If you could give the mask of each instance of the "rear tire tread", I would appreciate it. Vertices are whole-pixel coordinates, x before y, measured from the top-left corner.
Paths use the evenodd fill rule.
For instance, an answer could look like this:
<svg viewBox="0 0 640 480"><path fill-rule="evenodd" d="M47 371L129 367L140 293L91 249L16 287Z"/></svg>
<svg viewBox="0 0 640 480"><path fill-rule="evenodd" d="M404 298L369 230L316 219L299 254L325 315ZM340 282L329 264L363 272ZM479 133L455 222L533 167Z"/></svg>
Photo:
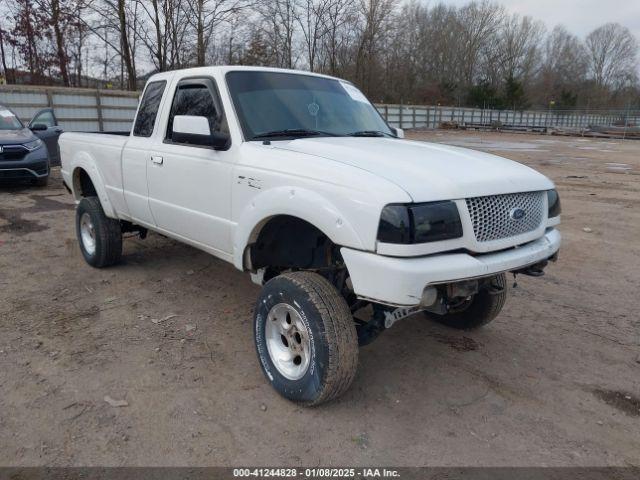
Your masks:
<svg viewBox="0 0 640 480"><path fill-rule="evenodd" d="M83 211L89 213L95 223L96 237L96 250L94 256L88 258L86 254L84 256L88 263L97 268L101 268L113 265L120 261L122 254L122 233L119 221L106 216L97 197L84 197L78 206L78 219ZM82 241L78 231L78 240L82 246ZM75 221L79 224L78 220Z"/></svg>

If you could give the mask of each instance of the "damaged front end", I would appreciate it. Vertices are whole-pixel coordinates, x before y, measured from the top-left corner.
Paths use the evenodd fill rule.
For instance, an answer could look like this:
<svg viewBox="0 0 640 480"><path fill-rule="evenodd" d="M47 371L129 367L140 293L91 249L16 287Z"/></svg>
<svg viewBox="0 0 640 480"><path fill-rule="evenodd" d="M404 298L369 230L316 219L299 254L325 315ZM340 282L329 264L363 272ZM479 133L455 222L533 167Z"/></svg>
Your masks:
<svg viewBox="0 0 640 480"><path fill-rule="evenodd" d="M365 345L372 342L383 331L390 328L396 323L417 313L422 312L443 316L464 312L471 304L476 296L481 293L485 293L491 296L505 295L507 287L506 280L506 273L512 273L514 277L514 287L518 286L515 280L518 274L536 277L544 276L544 270L550 261L557 261L557 253L547 259L512 271L484 277L469 279L441 284L431 285L424 288L419 305L403 307L395 307L378 304L372 304L373 312L368 322L357 322L357 329L360 346Z"/></svg>

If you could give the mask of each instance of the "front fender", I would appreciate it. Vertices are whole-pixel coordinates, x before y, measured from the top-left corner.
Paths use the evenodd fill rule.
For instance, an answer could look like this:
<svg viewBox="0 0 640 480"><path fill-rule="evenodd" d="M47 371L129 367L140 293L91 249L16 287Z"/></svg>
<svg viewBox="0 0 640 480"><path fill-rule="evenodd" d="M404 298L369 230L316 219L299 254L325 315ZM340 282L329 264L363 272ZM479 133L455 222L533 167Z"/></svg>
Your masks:
<svg viewBox="0 0 640 480"><path fill-rule="evenodd" d="M264 191L252 198L248 205L242 210L237 220L237 226L234 233L233 246L234 265L240 270L244 270L243 258L246 247L255 241L261 229L269 219L279 215L290 215L301 219L313 225L324 233L334 244L362 250L364 246L362 240L348 220L330 200L313 191L298 187L281 186Z"/></svg>
<svg viewBox="0 0 640 480"><path fill-rule="evenodd" d="M90 156L87 152L81 151L76 154L69 163L68 171L70 176L70 180L69 185L73 192L77 204L81 198L81 193L79 181L79 169L83 169L89 176L98 195L99 200L106 216L113 218L118 218L113 206L108 197L104 181L96 164L96 160Z"/></svg>

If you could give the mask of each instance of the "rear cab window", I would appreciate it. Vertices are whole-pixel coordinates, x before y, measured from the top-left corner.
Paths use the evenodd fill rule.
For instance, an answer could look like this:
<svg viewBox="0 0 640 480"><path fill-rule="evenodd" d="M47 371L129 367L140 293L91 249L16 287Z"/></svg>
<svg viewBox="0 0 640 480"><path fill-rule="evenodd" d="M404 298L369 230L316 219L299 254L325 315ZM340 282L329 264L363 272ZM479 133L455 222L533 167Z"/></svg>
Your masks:
<svg viewBox="0 0 640 480"><path fill-rule="evenodd" d="M134 125L133 136L148 137L152 135L158 112L161 101L166 85L166 81L162 80L149 83L146 88L141 101Z"/></svg>

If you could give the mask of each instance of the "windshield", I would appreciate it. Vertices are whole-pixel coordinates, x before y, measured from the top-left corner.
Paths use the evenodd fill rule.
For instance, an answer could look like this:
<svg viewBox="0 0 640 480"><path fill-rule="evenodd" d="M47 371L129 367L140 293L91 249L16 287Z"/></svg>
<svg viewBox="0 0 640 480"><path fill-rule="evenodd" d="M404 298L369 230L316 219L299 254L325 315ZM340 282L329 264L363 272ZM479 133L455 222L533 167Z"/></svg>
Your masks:
<svg viewBox="0 0 640 480"><path fill-rule="evenodd" d="M313 135L322 136L349 135L366 133L393 136L393 133L373 106L359 90L349 83L338 80L307 75L272 72L248 71L238 71L227 73L227 83L245 136L248 140L273 136L292 137Z"/></svg>
<svg viewBox="0 0 640 480"><path fill-rule="evenodd" d="M20 121L13 112L6 108L7 107L0 106L0 130L19 130L24 128Z"/></svg>

